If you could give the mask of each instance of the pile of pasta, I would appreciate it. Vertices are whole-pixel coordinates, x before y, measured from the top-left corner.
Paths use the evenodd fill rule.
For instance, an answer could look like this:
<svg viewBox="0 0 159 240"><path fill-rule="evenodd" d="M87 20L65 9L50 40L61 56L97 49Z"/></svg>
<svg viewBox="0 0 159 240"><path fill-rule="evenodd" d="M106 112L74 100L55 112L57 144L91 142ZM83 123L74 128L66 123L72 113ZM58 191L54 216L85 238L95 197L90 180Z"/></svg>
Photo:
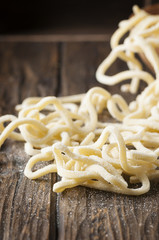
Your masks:
<svg viewBox="0 0 159 240"><path fill-rule="evenodd" d="M140 80L144 80L148 85L141 94L137 96L136 100L128 104L120 94L111 95L106 89L98 87L94 87L84 94L58 98L56 97L32 98L28 98L23 101L21 105L17 105L18 116L10 115L0 116L0 148L7 138L24 142L24 150L31 157L25 166L24 174L30 179L35 179L43 176L49 173L56 173L60 176L60 180L54 184L53 191L60 192L79 185L106 191L110 191L130 195L140 195L149 191L150 187L150 180L159 179L159 70L159 58L157 52L159 45L159 16L152 16L135 6L134 9L134 16L127 20L123 21L119 24L119 28L114 34L111 40L112 51L99 67L96 74L98 81L105 84L112 85L128 79L132 79L130 85L123 85L122 90L136 93L139 86ZM108 76L104 74L117 57L121 59L127 63L129 70L118 73L113 76ZM155 78L149 73L143 70L141 62L136 56L136 53L141 55L143 54L151 64L155 73ZM130 31L129 36L125 38L124 42L120 44L121 38ZM101 112L103 116L108 116L107 121L101 119ZM113 121L108 120L110 115ZM44 162L46 164L38 164Z"/></svg>
<svg viewBox="0 0 159 240"><path fill-rule="evenodd" d="M46 174L56 172L62 179L53 185L53 191L58 192L80 185L97 189L125 194L138 195L145 193L150 189L150 180L159 177L159 162L158 158L159 154L159 80L156 80L147 87L136 99L128 105L122 96L117 94L112 95L104 89L99 87L94 87L84 94L59 98L54 97L36 98L29 98L23 101L21 105L16 106L19 116L7 115L0 117L0 147L8 137L17 141L24 141L24 148L26 153L31 156L25 167L24 174L31 179L36 179ZM100 120L100 113L106 114L106 112L110 114L112 118L116 120L116 124ZM48 162L47 165L35 169L35 165L40 162Z"/></svg>
<svg viewBox="0 0 159 240"><path fill-rule="evenodd" d="M127 20L121 21L117 30L112 36L111 41L111 45L112 51L100 65L97 70L96 75L97 80L102 83L108 85L112 85L116 84L125 80L131 79L131 84L123 84L121 88L122 91L129 91L136 94L139 88L140 80L145 81L148 85L154 81L154 80L159 78L159 15L151 15L137 6L133 6L133 16ZM116 60L118 58L126 62L129 69L111 76L106 75L107 71ZM143 65L140 60L139 57L143 59L151 68L155 74L155 79L153 75L143 70Z"/></svg>

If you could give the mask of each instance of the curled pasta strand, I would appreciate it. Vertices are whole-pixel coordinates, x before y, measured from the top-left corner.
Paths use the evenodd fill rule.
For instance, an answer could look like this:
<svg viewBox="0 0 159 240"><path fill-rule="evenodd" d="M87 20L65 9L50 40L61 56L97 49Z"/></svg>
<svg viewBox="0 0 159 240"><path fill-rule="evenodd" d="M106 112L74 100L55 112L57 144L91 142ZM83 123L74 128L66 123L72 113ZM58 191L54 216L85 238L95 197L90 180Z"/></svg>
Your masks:
<svg viewBox="0 0 159 240"><path fill-rule="evenodd" d="M110 42L111 43L111 47L114 48L118 45L121 38L131 29L138 23L148 15L146 12L140 9L136 6L134 6L133 9L135 11L134 9L138 8L139 11L131 18L129 20L125 21L124 20L124 24L120 23L119 26L119 28L113 35Z"/></svg>
<svg viewBox="0 0 159 240"><path fill-rule="evenodd" d="M10 133L20 125L25 124L31 124L40 129L41 131L46 133L48 130L42 123L33 119L26 118L28 119L23 119L15 120L12 122L5 128L0 136L0 147L1 147L5 140L9 137Z"/></svg>
<svg viewBox="0 0 159 240"><path fill-rule="evenodd" d="M53 160L53 157L52 152L50 153L41 153L34 156L30 158L25 168L24 174L26 174L24 175L31 179L35 179L42 176L47 174L50 173L55 172L57 171L56 164L49 164L49 165L37 170L33 172L32 169L35 164L40 161L48 161Z"/></svg>

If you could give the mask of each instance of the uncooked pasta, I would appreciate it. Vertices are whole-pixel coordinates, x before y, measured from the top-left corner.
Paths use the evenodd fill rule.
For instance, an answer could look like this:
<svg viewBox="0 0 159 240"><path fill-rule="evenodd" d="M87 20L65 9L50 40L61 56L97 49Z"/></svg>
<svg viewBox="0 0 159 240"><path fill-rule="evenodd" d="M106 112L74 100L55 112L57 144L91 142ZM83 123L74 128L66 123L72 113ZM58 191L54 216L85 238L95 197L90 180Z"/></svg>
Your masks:
<svg viewBox="0 0 159 240"><path fill-rule="evenodd" d="M123 21L119 23L119 27L113 35L111 39L111 46L112 50L110 54L106 58L99 66L97 70L96 75L97 80L103 84L109 85L113 85L126 80L131 79L131 84L123 84L121 88L122 91L129 91L132 93L137 93L141 79L149 85L149 84L159 77L159 58L158 54L159 44L159 15L151 15L135 6L134 5L133 10L134 15L130 19ZM116 74L112 76L107 76L107 71L116 60L117 58L121 59L127 63L129 69ZM155 74L155 79L153 75L144 70L143 69L142 63L137 56L137 55L144 59L144 61L150 65L153 70ZM125 37L125 33L129 33L129 35ZM126 39L122 40L123 36Z"/></svg>
<svg viewBox="0 0 159 240"><path fill-rule="evenodd" d="M128 89L132 92L136 92L138 88L140 80L144 80L148 85L142 93L132 102L129 105L122 96L118 94L111 95L108 91L100 87L93 87L87 93L65 97L33 97L25 99L21 104L16 106L17 116L7 115L0 117L0 148L7 138L18 141L24 141L24 150L30 157L24 170L24 175L30 179L36 179L50 173L56 173L60 176L60 180L54 184L53 191L60 192L79 185L96 189L131 195L140 195L149 191L150 187L150 181L159 177L159 81L157 78L159 74L159 60L155 49L159 43L157 39L159 27L158 21L159 17L150 15L134 6L134 16L128 20L120 23L119 28L112 37L111 41L112 51L110 54L99 67L97 71L97 79L102 83L111 85L130 78L132 79L130 86L123 86L122 89ZM127 62L128 66L130 70L118 73L115 76L109 77L104 74L117 57ZM151 74L142 70L142 65L135 55L137 53L142 53L149 59L153 66L156 77L155 81ZM99 115L107 112L112 118L114 123L100 120ZM122 36L130 30L130 34L125 40L123 44L119 44ZM41 165L41 162L46 163Z"/></svg>
<svg viewBox="0 0 159 240"><path fill-rule="evenodd" d="M29 98L24 100L22 104L15 107L19 112L17 117L10 115L0 117L0 147L8 137L18 141L24 141L24 148L26 153L31 156L25 168L24 173L28 178L33 179L39 178L46 174L56 172L61 177L60 181L54 184L53 191L58 192L80 185L107 191L111 191L124 194L139 195L148 191L150 187L150 180L159 177L159 163L158 159L159 153L159 87L158 89L159 81L157 80L152 83L138 96L136 100L128 105L121 95L112 95L104 89L99 87L95 87L91 89L85 94L60 98L53 97L37 98ZM118 123L110 123L99 121L98 114L107 110L112 117L118 121ZM37 169L33 167L40 162L48 162L49 164ZM140 185L133 187L133 183ZM19 133L14 130L19 128ZM5 128L6 123L9 123ZM132 187L129 186L132 182Z"/></svg>

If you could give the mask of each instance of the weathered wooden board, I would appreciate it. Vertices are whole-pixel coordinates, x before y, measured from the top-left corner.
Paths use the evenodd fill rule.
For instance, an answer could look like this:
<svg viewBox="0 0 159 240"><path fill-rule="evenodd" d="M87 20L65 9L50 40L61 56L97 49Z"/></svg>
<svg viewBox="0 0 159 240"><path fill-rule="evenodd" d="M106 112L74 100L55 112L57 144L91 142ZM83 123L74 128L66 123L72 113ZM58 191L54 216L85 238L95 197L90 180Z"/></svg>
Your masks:
<svg viewBox="0 0 159 240"><path fill-rule="evenodd" d="M149 239L155 240L159 238L159 184L152 183L151 191L147 194L138 197L126 196L80 187L69 189L60 194L56 194L52 192L52 186L56 179L55 174L41 178L40 180L33 181L29 180L22 174L28 157L23 150L23 143L16 143L8 139L0 151L0 239L6 240L23 239L47 239L71 240L106 239L116 240L121 239L130 240ZM109 42L47 43L0 43L0 114L15 113L14 106L28 96L64 95L75 94L85 92L91 87L96 86L104 86L96 82L95 75L96 68L99 64L110 51ZM109 72L110 75L122 70L126 66L118 61L112 67ZM116 93L120 91L120 85L112 87L104 87L112 93ZM129 102L136 97L124 92L124 96Z"/></svg>
<svg viewBox="0 0 159 240"><path fill-rule="evenodd" d="M23 152L23 143L18 143L11 141L7 141L2 147L0 153L0 239L8 240L27 239L49 239L49 234L54 240L56 231L55 218L52 212L55 212L56 195L52 195L52 183L56 180L54 175L51 182L51 176L46 176L36 181L30 181L24 176L23 172L26 162L29 157ZM57 78L58 74L58 44L28 43L0 43L0 114L11 113L15 113L14 109L15 105L19 103L25 98L31 96L40 96L53 95L56 93L58 84ZM50 225L50 218L52 222Z"/></svg>

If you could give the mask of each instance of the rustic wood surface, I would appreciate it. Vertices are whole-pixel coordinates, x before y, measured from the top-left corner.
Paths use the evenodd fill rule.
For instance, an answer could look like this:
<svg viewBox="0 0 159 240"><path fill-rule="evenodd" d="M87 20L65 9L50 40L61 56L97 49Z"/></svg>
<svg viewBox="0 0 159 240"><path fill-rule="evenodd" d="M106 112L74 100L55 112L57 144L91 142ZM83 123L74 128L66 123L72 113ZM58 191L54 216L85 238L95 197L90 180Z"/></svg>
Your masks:
<svg viewBox="0 0 159 240"><path fill-rule="evenodd" d="M126 239L137 240L144 239L155 240L159 239L159 183L152 183L150 192L142 196L137 197L127 196L80 187L69 189L60 194L56 194L52 192L53 183L57 180L55 174L49 175L35 181L29 180L24 176L23 171L28 158L23 149L23 143L17 143L10 140L7 140L0 150L0 239L5 240L29 239L44 240L52 239L67 240L109 239L111 240ZM39 43L29 41L20 43L6 42L0 42L0 115L8 113L15 113L14 106L28 96L39 96L56 95L58 96L86 92L90 87L97 86L102 86L95 80L95 72L98 65L110 51L109 42L69 42L53 43L49 42ZM112 74L123 69L124 63L116 62L109 73ZM106 88L112 93L119 92L121 87L118 86ZM135 98L135 96L128 94L123 95L129 101Z"/></svg>

